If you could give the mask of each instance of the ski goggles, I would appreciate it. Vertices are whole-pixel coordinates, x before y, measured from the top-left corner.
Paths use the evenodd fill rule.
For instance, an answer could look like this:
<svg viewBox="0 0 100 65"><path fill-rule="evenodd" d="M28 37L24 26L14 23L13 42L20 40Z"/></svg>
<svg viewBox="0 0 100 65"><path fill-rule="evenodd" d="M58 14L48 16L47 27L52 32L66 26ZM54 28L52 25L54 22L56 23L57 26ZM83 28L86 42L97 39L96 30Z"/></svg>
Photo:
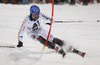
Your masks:
<svg viewBox="0 0 100 65"><path fill-rule="evenodd" d="M39 16L39 13L32 13L32 16Z"/></svg>

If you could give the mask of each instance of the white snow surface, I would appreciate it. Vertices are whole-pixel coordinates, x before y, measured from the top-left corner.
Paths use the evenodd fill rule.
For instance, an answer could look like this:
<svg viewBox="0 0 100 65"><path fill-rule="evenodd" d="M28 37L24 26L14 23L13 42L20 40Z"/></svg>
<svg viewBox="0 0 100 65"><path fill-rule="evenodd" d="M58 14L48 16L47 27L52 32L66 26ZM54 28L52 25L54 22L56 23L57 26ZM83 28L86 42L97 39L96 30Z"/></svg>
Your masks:
<svg viewBox="0 0 100 65"><path fill-rule="evenodd" d="M20 48L1 48L0 46L0 65L100 65L100 22L97 22L97 20L100 20L100 4L94 3L96 4L91 4L87 6L83 6L80 4L76 4L75 6L67 5L69 4L59 5L55 5L54 10L54 20L75 21L84 21L82 22L56 23L53 24L51 34L55 37L57 37L61 39L66 41L67 43L71 44L80 50L86 52L86 56L83 58L76 54L71 53L67 53L67 54L64 59L61 57L63 56L57 53L53 50L49 49L46 47L44 51L42 51L43 45L40 43L29 38L28 37L25 32L24 35L23 41L24 43L24 47ZM29 9L32 4L26 5L20 5L4 4L0 4L0 45L17 45L18 43L17 35L21 25L25 16L29 14ZM39 6L42 12L49 16L51 16L52 8L51 9L52 5L50 4L35 4ZM49 28L49 26L44 24L44 20L41 24L48 30Z"/></svg>

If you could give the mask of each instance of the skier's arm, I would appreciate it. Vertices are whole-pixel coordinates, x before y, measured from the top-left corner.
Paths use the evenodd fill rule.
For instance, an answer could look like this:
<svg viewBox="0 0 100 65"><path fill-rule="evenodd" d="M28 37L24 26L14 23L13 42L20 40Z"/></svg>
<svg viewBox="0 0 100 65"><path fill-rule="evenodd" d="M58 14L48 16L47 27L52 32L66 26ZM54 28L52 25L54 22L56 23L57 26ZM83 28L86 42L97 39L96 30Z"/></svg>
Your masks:
<svg viewBox="0 0 100 65"><path fill-rule="evenodd" d="M18 33L18 43L17 47L22 47L23 45L23 40L22 42L23 36L23 34L25 30L26 26L26 18L27 18L26 16L22 24Z"/></svg>
<svg viewBox="0 0 100 65"><path fill-rule="evenodd" d="M41 13L42 19L47 20L49 20L50 22L46 22L47 25L50 25L51 23L51 18L51 17L46 16L46 15ZM53 22L52 23L54 23L54 19Z"/></svg>
<svg viewBox="0 0 100 65"><path fill-rule="evenodd" d="M23 35L25 28L25 20L22 24L18 33L18 41L22 41L23 37Z"/></svg>

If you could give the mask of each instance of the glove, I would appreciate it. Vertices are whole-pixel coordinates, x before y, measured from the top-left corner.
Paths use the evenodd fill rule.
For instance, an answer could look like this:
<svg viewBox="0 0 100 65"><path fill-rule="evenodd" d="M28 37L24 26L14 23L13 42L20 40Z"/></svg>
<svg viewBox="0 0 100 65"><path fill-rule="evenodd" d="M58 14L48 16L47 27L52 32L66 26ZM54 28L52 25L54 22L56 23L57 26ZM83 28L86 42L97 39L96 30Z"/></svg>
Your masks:
<svg viewBox="0 0 100 65"><path fill-rule="evenodd" d="M46 23L47 25L51 25L51 23Z"/></svg>
<svg viewBox="0 0 100 65"><path fill-rule="evenodd" d="M19 41L18 42L17 48L18 47L23 47L23 42Z"/></svg>

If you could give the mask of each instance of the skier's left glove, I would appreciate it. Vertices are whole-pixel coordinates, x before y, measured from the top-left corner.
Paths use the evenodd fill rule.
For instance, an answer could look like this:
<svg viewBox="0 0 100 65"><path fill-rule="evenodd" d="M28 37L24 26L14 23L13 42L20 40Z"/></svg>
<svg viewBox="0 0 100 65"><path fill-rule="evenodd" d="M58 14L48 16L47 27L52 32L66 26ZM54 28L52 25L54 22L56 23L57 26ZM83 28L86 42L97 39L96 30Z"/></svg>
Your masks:
<svg viewBox="0 0 100 65"><path fill-rule="evenodd" d="M51 25L51 23L46 23L47 25Z"/></svg>
<svg viewBox="0 0 100 65"><path fill-rule="evenodd" d="M18 42L17 48L18 47L23 47L23 42L19 41Z"/></svg>

